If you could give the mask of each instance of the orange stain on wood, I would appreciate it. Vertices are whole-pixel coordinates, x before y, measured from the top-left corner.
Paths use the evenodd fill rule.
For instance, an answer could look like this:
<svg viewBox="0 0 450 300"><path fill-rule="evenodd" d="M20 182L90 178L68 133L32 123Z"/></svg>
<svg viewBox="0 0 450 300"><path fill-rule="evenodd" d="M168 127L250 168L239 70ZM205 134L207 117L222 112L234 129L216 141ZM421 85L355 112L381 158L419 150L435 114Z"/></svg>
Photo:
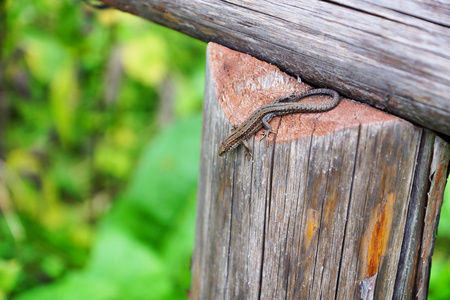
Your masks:
<svg viewBox="0 0 450 300"><path fill-rule="evenodd" d="M395 193L390 193L385 201L376 206L371 215L369 224L365 231L364 235L362 237L362 246L360 252L360 256L362 267L362 273L363 277L370 277L375 275L378 270L381 258L385 255L389 241L393 215L393 206L395 198Z"/></svg>
<svg viewBox="0 0 450 300"><path fill-rule="evenodd" d="M306 249L308 249L310 244L311 240L315 235L319 226L319 214L316 210L312 209L308 209L306 224L306 232L305 241Z"/></svg>

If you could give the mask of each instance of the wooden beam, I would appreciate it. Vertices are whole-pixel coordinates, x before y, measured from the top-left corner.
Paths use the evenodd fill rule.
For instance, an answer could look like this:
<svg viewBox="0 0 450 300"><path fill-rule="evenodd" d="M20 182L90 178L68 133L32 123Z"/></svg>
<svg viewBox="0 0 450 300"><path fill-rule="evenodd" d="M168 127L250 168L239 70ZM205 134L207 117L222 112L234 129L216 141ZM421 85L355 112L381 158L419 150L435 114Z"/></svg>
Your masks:
<svg viewBox="0 0 450 300"><path fill-rule="evenodd" d="M399 2L362 0L313 1L309 0L291 1L257 1L181 0L177 1L159 0L102 0L104 3L205 41L213 41L279 66L282 70L294 75L298 75L305 81L315 86L332 88L347 96L379 108L446 135L450 135L450 50L450 6L447 2L406 0Z"/></svg>
<svg viewBox="0 0 450 300"><path fill-rule="evenodd" d="M274 66L215 44L209 44L207 54L207 73L205 95L195 243L192 271L191 299L410 299L414 296L425 300L435 231L443 193L450 155L450 146L432 132L363 104L344 98L335 109L326 113L289 115L272 119L271 126L278 132L268 140L251 139L253 158L247 157L242 146L222 157L218 157L218 147L233 125L239 124L256 108L284 94L307 87Z"/></svg>

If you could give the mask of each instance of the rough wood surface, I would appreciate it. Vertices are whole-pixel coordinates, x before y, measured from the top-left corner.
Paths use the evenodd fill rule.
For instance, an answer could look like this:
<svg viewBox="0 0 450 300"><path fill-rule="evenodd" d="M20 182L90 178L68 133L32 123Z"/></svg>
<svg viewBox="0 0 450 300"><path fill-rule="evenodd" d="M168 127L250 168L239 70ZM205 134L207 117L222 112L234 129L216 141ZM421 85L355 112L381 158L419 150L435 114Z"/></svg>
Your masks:
<svg viewBox="0 0 450 300"><path fill-rule="evenodd" d="M426 206L424 224L424 228L421 237L421 247L417 263L418 267L415 290L416 296L420 299L427 299L428 286L431 263L431 257L433 253L435 238L435 234L437 231L439 218L442 205L444 190L448 174L448 166L450 158L450 151L448 151L449 145L441 139L435 139L432 149L433 153L428 174L428 178L429 182L423 181L422 185L429 183L430 188L426 196Z"/></svg>
<svg viewBox="0 0 450 300"><path fill-rule="evenodd" d="M192 270L191 299L409 299L414 292L424 298L419 292L420 282L428 282L427 264L431 256L435 221L423 226L426 214L434 221L442 199L443 178L448 166L449 147L433 133L363 104L345 99L332 111L319 114L299 114L273 119L271 125L279 133L268 140L251 139L253 158L247 156L241 146L223 157L218 157L218 146L230 130L232 124L241 122L252 106L259 106L282 93L306 87L281 72L275 66L211 43L208 47L207 78L205 92L202 149L198 195L196 234ZM418 268L423 260L426 264L422 269ZM428 210L430 201L437 203Z"/></svg>
<svg viewBox="0 0 450 300"><path fill-rule="evenodd" d="M301 0L297 1L260 1L182 0L178 1L156 0L101 0L112 6L182 32L205 41L213 41L277 65L290 74L297 75L310 84L332 88L347 96L395 114L413 122L450 136L450 50L450 2L409 0L401 1L344 0L326 1Z"/></svg>

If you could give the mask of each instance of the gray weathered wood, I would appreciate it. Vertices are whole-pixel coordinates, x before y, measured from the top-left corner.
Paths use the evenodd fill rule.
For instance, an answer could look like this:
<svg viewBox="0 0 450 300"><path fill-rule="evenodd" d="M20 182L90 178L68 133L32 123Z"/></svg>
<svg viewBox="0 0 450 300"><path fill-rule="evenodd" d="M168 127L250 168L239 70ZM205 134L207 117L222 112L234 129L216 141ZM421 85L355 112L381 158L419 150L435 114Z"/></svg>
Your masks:
<svg viewBox="0 0 450 300"><path fill-rule="evenodd" d="M101 0L112 6L182 32L205 41L213 41L272 63L291 74L298 75L307 82L317 86L324 86L338 90L342 94L395 114L413 122L450 136L450 2L408 0L402 1L345 0L325 1L302 0L298 1L258 1L182 0L178 1L156 0L152 1L138 0Z"/></svg>
<svg viewBox="0 0 450 300"><path fill-rule="evenodd" d="M290 115L272 120L271 126L279 132L268 140L251 139L253 158L246 157L244 148L240 147L223 157L218 156L218 146L230 130L232 124L241 122L252 106L259 106L283 93L306 87L282 73L273 66L217 45L209 44L208 51L200 173L198 195L196 234L192 270L191 299L409 299L418 294L420 299L426 299L427 271L431 257L437 213L442 202L442 194L450 150L449 146L433 133L359 103L343 99L336 109L326 113ZM424 225L425 215L433 222Z"/></svg>
<svg viewBox="0 0 450 300"><path fill-rule="evenodd" d="M429 190L426 195L426 208L424 214L424 221L419 256L417 260L417 266L416 285L415 292L418 299L427 299L429 277L431 265L431 257L433 253L435 238L435 234L437 231L439 218L442 205L443 196L448 174L448 166L450 158L450 151L448 151L449 145L441 139L435 139L431 149L433 150L432 157L430 161L430 169L428 173L428 178L421 183L423 186L430 185Z"/></svg>

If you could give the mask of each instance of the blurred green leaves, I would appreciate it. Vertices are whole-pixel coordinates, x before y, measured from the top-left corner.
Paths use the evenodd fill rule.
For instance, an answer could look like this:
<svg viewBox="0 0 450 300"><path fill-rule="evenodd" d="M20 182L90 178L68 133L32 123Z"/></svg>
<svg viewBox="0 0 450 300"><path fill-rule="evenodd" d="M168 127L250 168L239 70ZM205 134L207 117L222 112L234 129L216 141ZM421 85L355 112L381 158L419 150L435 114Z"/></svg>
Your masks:
<svg viewBox="0 0 450 300"><path fill-rule="evenodd" d="M131 185L115 204L113 209L102 222L86 269L73 273L54 285L39 288L23 294L18 299L181 299L189 287L189 266L193 245L193 229L195 221L195 201L199 155L201 119L199 115L177 123L159 134L147 147L138 168L131 181Z"/></svg>
<svg viewBox="0 0 450 300"><path fill-rule="evenodd" d="M15 260L0 260L0 299L4 299L6 293L14 289L17 281L18 276L20 272L20 264Z"/></svg>
<svg viewBox="0 0 450 300"><path fill-rule="evenodd" d="M38 30L38 28L30 28L23 35L21 42L21 47L24 51L24 58L32 76L41 82L45 84L50 82L59 75L60 70L70 63L70 58L64 45L59 42L56 37L48 33Z"/></svg>
<svg viewBox="0 0 450 300"><path fill-rule="evenodd" d="M159 36L155 36L147 35L149 36L139 37L128 40L123 50L124 68L129 77L134 79L149 87L156 86L161 83L168 73L169 65L168 60L169 60L167 48L164 38ZM153 65L151 69L141 67L144 65L149 65Z"/></svg>
<svg viewBox="0 0 450 300"><path fill-rule="evenodd" d="M113 10L96 10L79 1L6 1L6 34L2 42L2 87L5 92L0 94L0 129L2 135L0 149L0 298L35 299L177 299L184 297L189 284L189 260L192 252L200 135L200 117L204 80L205 44L135 17Z"/></svg>
<svg viewBox="0 0 450 300"><path fill-rule="evenodd" d="M444 201L440 216L436 242L435 244L434 253L432 257L432 264L430 278L429 295L428 299L433 300L443 300L450 299L450 221L450 186L448 180L444 195Z"/></svg>

